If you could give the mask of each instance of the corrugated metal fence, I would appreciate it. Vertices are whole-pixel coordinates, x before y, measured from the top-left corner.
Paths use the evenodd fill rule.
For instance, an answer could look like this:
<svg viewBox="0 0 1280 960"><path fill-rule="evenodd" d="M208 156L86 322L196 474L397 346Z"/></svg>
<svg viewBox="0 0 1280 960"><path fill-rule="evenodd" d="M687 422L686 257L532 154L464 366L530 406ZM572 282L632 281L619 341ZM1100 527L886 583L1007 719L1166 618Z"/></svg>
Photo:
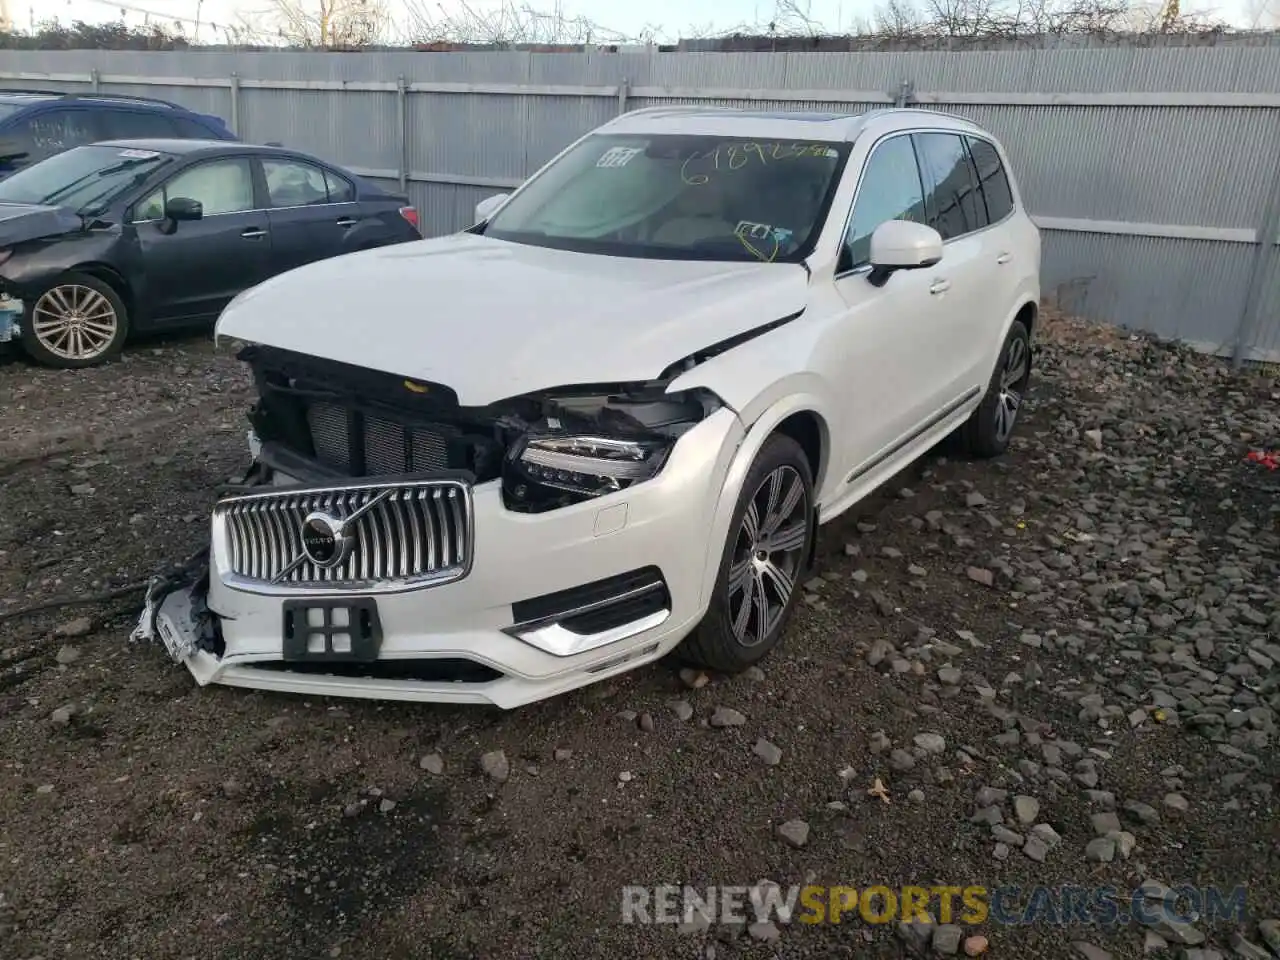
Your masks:
<svg viewBox="0 0 1280 960"><path fill-rule="evenodd" d="M1189 342L1198 348L1255 360L1280 361L1280 44L1250 43L1202 47L1021 49L1008 51L867 53L400 53L3 51L0 84L161 96L224 117L246 141L278 141L337 161L364 175L402 184L420 210L427 232L444 233L469 225L476 201L517 184L575 137L627 109L673 103L858 111L902 101L968 115L992 130L1008 145L1032 212L1045 232L1045 292L1068 311Z"/></svg>

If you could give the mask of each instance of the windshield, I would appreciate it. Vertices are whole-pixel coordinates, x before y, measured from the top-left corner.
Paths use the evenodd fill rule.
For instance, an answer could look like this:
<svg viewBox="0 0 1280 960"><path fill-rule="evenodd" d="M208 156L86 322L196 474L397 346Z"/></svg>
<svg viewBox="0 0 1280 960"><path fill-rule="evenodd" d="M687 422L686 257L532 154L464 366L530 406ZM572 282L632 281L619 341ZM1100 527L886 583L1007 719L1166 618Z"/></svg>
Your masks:
<svg viewBox="0 0 1280 960"><path fill-rule="evenodd" d="M519 243L609 255L650 258L797 262L809 253L816 241L848 153L849 144L681 135L595 135L581 142L510 199L479 231L490 237Z"/></svg>
<svg viewBox="0 0 1280 960"><path fill-rule="evenodd" d="M0 120L13 114L24 108L25 104L19 104L0 102ZM1 134L0 138L4 138Z"/></svg>
<svg viewBox="0 0 1280 960"><path fill-rule="evenodd" d="M170 156L151 151L102 146L81 146L55 155L23 169L0 182L0 202L41 204L65 206L82 214L101 210L120 192L150 175L155 169L171 160Z"/></svg>

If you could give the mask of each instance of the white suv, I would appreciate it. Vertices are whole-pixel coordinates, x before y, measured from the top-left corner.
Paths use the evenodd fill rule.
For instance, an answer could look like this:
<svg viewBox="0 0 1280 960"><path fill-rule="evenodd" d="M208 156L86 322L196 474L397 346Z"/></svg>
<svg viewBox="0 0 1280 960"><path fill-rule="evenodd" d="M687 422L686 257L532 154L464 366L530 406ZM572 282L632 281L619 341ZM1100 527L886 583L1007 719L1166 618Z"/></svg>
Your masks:
<svg viewBox="0 0 1280 960"><path fill-rule="evenodd" d="M475 227L455 235L344 256L282 274L238 296L219 318L218 335L242 341L261 396L251 412L253 463L242 485L224 492L213 513L207 575L155 583L136 636L159 637L199 681L306 693L518 706L628 670L669 653L714 671L739 672L778 645L813 553L816 531L954 430L983 458L1006 449L1028 379L1039 292L1040 240L996 139L966 119L905 108L848 116L669 107L629 112L573 143L512 194L480 203Z"/></svg>

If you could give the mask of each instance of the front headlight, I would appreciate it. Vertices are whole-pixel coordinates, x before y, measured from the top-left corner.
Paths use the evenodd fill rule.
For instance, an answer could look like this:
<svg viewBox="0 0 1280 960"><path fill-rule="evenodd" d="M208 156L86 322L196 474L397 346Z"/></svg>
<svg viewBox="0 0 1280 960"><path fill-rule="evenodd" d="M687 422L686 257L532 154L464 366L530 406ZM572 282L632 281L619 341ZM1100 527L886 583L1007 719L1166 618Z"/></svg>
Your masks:
<svg viewBox="0 0 1280 960"><path fill-rule="evenodd" d="M510 506L532 508L541 501L544 509L615 492L656 476L666 461L674 440L669 438L620 438L586 435L528 435L515 445L508 459L504 486Z"/></svg>
<svg viewBox="0 0 1280 960"><path fill-rule="evenodd" d="M662 471L681 436L723 405L718 397L700 387L668 394L665 382L623 385L603 394L598 387L570 391L564 387L552 394L529 398L536 406L536 414L519 416L518 438L509 444L503 463L503 500L508 509L528 513L552 510L624 490L654 478Z"/></svg>

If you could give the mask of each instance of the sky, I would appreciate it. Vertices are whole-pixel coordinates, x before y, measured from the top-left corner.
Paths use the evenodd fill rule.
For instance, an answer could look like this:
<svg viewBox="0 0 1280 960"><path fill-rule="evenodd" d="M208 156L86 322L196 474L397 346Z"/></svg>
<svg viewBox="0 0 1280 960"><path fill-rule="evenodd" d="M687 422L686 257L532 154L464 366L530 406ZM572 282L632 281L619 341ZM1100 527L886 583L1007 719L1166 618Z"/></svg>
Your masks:
<svg viewBox="0 0 1280 960"><path fill-rule="evenodd" d="M567 17L582 16L599 25L629 37L637 36L646 28L657 27L663 39L698 33L721 32L743 25L766 24L774 13L774 0L702 0L696 5L684 0L517 0L517 4L549 11L559 7ZM107 22L123 18L127 23L140 24L146 19L180 18L190 36L198 20L202 27L199 39L210 40L208 23L236 23L237 13L255 14L270 8L270 0L7 0L12 18L21 27L36 19L55 17L62 21ZM827 32L845 32L872 19L877 0L798 0L799 5ZM1183 0L1183 5L1243 25L1250 0ZM392 8L403 19L408 4L416 3L437 17L456 8L464 0L387 0ZM502 0L467 0L475 10L497 7Z"/></svg>

